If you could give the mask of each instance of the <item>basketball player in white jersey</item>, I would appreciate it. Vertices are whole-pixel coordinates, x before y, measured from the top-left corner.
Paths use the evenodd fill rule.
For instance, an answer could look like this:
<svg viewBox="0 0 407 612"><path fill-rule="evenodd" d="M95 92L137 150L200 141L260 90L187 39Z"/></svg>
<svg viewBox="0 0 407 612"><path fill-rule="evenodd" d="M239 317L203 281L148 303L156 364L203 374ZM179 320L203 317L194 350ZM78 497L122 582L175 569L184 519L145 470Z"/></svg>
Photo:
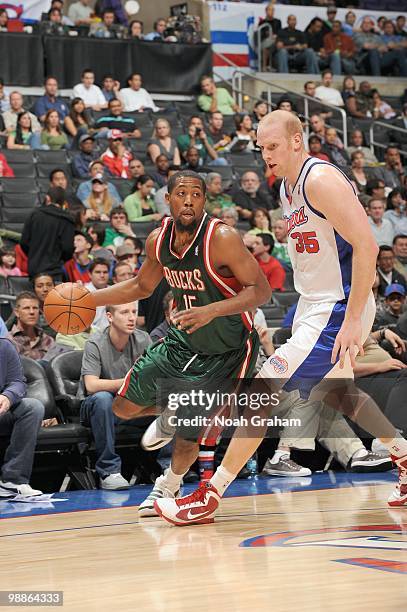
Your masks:
<svg viewBox="0 0 407 612"><path fill-rule="evenodd" d="M399 471L399 483L387 502L392 506L407 506L407 441L399 435L370 397L357 389L353 382L353 368L357 352L363 353L363 344L369 333L375 316L375 305L371 290L374 280L378 250L363 209L350 182L336 166L309 156L304 148L301 122L293 113L278 110L266 115L259 124L257 141L268 169L275 175L282 178L281 193L283 215L287 223L289 248L294 274L294 283L300 297L293 325L292 338L277 350L258 373L274 391L283 386L288 391L298 389L302 397L322 398L385 443ZM182 525L212 522L223 493L258 447L267 428L257 428L256 437L246 437L238 430L230 444L223 461L209 482L203 484L191 495L182 498L156 500L155 507L157 513L174 525ZM178 322L185 329L197 330L202 324L199 308L177 313Z"/></svg>

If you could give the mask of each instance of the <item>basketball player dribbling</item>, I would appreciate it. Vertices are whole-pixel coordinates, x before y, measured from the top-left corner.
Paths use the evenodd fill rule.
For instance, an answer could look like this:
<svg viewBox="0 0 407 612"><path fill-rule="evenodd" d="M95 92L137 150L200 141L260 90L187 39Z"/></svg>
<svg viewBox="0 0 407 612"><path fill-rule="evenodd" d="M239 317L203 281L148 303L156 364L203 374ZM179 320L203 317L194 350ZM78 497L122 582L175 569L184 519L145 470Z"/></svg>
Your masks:
<svg viewBox="0 0 407 612"><path fill-rule="evenodd" d="M284 179L280 188L283 214L288 226L288 246L294 273L294 285L300 297L293 325L292 338L269 358L257 376L275 390L283 386L288 392L297 388L302 396L322 399L348 416L361 427L382 440L399 469L399 482L388 501L390 506L407 506L407 443L382 414L374 401L356 387L352 381L356 353L363 353L363 344L371 329L375 314L375 305L371 289L375 276L377 248L364 211L349 180L336 166L309 156L304 148L301 122L293 113L278 110L267 115L260 121L257 137L264 161L273 174ZM266 424L256 438L245 437L237 431L229 446L222 463L210 480L190 495L173 499L158 499L154 505L158 514L171 523L178 526L212 522L223 493L258 447L267 428ZM179 320L184 327L188 327L190 314L179 313Z"/></svg>

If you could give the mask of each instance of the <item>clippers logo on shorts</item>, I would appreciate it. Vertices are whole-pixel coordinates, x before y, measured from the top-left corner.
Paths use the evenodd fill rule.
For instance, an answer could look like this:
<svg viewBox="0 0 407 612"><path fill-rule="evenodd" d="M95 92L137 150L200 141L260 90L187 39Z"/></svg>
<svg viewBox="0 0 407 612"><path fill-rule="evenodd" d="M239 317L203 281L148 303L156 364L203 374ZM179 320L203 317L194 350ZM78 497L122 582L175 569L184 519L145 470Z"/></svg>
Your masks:
<svg viewBox="0 0 407 612"><path fill-rule="evenodd" d="M288 371L288 364L286 360L278 356L274 356L269 359L270 366L271 365L272 365L274 369L278 374L282 374Z"/></svg>
<svg viewBox="0 0 407 612"><path fill-rule="evenodd" d="M274 533L256 536L241 542L239 547L283 547L290 548L295 547L326 548L327 550L336 549L346 550L357 549L360 556L355 557L337 558L329 559L330 553L327 560L343 563L361 568L403 574L407 574L407 563L404 559L404 555L407 548L407 543L403 537L403 526L395 524L385 524L383 525L363 525L335 528L326 528ZM378 550L387 553L391 551L394 556L398 555L398 559L390 560L387 555L384 559L371 556L373 554L378 555ZM360 552L364 549L366 551L365 555Z"/></svg>
<svg viewBox="0 0 407 612"><path fill-rule="evenodd" d="M179 271L175 270L170 270L167 266L163 266L163 271L168 284L173 288L192 291L198 291L202 292L207 290L206 289L201 272L199 269Z"/></svg>
<svg viewBox="0 0 407 612"><path fill-rule="evenodd" d="M287 230L287 234L290 235L291 231L296 227L303 225L308 222L308 217L305 213L304 206L303 206L298 210L296 210L291 213L290 216L284 216L286 223Z"/></svg>

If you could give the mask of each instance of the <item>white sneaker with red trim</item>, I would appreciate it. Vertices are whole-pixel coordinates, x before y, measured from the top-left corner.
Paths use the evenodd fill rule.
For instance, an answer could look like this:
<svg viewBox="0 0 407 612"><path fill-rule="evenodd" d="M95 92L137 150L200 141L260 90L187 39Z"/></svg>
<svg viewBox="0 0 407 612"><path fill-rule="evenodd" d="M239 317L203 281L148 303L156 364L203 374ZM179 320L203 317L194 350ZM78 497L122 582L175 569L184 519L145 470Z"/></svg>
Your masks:
<svg viewBox="0 0 407 612"><path fill-rule="evenodd" d="M394 464L398 467L399 473L399 478L397 486L388 499L388 505L392 507L398 507L405 506L407 509L407 456L399 458L392 456L392 460Z"/></svg>
<svg viewBox="0 0 407 612"><path fill-rule="evenodd" d="M200 484L199 488L190 495L176 499L157 499L154 503L154 507L158 515L170 523L177 526L182 526L194 524L205 524L214 522L214 516L219 505L221 497L216 488L212 486L210 482L205 482Z"/></svg>

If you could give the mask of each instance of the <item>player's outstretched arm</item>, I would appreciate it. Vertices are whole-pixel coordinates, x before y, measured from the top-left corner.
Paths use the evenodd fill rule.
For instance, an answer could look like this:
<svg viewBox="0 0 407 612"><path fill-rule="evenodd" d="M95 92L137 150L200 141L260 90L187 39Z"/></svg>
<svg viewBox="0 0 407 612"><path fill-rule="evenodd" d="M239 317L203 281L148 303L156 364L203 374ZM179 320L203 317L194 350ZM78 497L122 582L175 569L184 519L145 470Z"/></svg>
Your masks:
<svg viewBox="0 0 407 612"><path fill-rule="evenodd" d="M271 289L266 278L256 260L247 249L237 231L225 225L219 225L214 234L210 248L210 255L211 263L220 274L226 276L234 276L244 288L234 297L224 300L214 302L207 306L193 308L178 312L173 318L175 323L180 325L190 333L195 331L217 317L228 316L254 310L259 306L268 302L271 296Z"/></svg>
<svg viewBox="0 0 407 612"><path fill-rule="evenodd" d="M353 249L352 268L352 285L344 322L336 340L332 355L332 363L336 362L338 353L340 360L340 367L343 367L346 350L349 350L352 368L355 364L355 355L358 350L363 354L361 321L361 317L374 282L378 249L364 210L348 181L335 168L323 165L314 168L306 182L306 196L311 205L323 214L342 238L351 244Z"/></svg>
<svg viewBox="0 0 407 612"><path fill-rule="evenodd" d="M123 304L135 301L150 296L163 277L161 264L157 259L155 251L155 243L161 228L157 228L151 232L146 241L146 258L141 267L136 277L107 288L98 290L92 294L95 300L96 306L115 305Z"/></svg>

